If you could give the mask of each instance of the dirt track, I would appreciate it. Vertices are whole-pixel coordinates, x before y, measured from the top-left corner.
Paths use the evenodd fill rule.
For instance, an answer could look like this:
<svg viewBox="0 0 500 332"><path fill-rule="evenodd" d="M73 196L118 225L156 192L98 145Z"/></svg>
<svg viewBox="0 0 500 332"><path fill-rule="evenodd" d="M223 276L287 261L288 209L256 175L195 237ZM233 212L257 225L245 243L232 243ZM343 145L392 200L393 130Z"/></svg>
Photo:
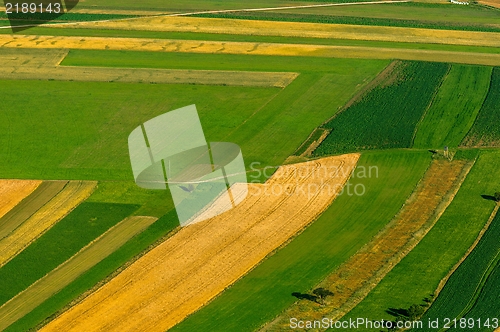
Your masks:
<svg viewBox="0 0 500 332"><path fill-rule="evenodd" d="M311 222L327 208L348 178L359 157L359 153L337 157L331 157L312 162L281 167L266 184L249 184L249 196L237 207L212 219L186 227L141 258L97 291L47 325L42 331L165 331L205 304L251 269L270 253Z"/></svg>

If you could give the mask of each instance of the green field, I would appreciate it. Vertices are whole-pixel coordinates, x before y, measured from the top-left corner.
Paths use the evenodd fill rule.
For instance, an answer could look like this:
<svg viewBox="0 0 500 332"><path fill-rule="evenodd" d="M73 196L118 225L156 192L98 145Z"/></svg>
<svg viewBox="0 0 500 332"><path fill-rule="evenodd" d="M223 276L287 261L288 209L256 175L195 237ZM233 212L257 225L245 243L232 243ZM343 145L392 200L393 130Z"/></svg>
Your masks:
<svg viewBox="0 0 500 332"><path fill-rule="evenodd" d="M461 65L452 65L451 69L444 81L426 114L423 120L418 127L415 137L413 147L418 148L442 148L445 146L454 147L458 147L465 136L473 125L478 113L482 106L490 85L492 68L488 67L469 66Z"/></svg>
<svg viewBox="0 0 500 332"><path fill-rule="evenodd" d="M495 205L491 200L484 199L481 195L489 195L500 187L500 180L497 175L497 166L500 162L500 152L483 151L453 201L435 225L416 247L397 265L386 276L362 302L342 319L361 317L378 320L382 319L394 320L394 316L387 311L406 309L413 304L421 304L425 298L429 298L435 291L440 281L464 254L472 244L487 221Z"/></svg>
<svg viewBox="0 0 500 332"><path fill-rule="evenodd" d="M367 190L364 196L349 196L347 192L337 198L326 212L300 235L278 252L263 262L212 302L172 329L172 331L252 331L273 318L297 299L290 294L294 292L306 293L333 270L354 253L392 219L401 207L428 166L431 160L427 152L403 151L395 151L387 153L373 152L363 154L357 167L378 166L378 177L373 172L371 178L361 178L351 179L352 185L363 184Z"/></svg>
<svg viewBox="0 0 500 332"><path fill-rule="evenodd" d="M322 156L330 154L337 154L355 151L373 149L405 148L410 147L416 127L428 107L449 67L446 63L404 62L395 67L392 73L388 74L380 84L364 95L330 121L324 125L324 128L331 129L331 133L313 153L317 156Z"/></svg>
<svg viewBox="0 0 500 332"><path fill-rule="evenodd" d="M103 233L112 226L131 214L138 206L134 205L91 203L84 202L72 211L69 215L59 222L0 269L0 304L4 303L21 291L71 257L83 247Z"/></svg>
<svg viewBox="0 0 500 332"><path fill-rule="evenodd" d="M476 304L483 305L478 300L481 294L486 291L484 287L489 280L493 271L498 269L500 258L500 244L498 240L500 237L500 214L496 217L475 248L465 260L452 275L435 301L425 314L423 320L431 319L431 320L448 318L452 319L455 318L459 319L465 317ZM498 317L499 311L491 310L484 315L478 316L470 316L476 319L486 320L488 318ZM424 331L431 331L435 329L418 329ZM489 291L498 294L498 289Z"/></svg>
<svg viewBox="0 0 500 332"><path fill-rule="evenodd" d="M500 67L495 67L493 71L490 88L487 96L474 124L462 143L465 146L500 146L500 128L498 125L498 120L500 117L500 108L498 107L500 100Z"/></svg>
<svg viewBox="0 0 500 332"><path fill-rule="evenodd" d="M285 89L218 86L129 84L116 83L39 81L3 81L0 90L4 96L4 102L0 107L0 114L4 120L0 124L0 144L3 148L0 152L0 178L11 178L129 180L132 176L128 159L127 137L134 128L155 116L189 104L197 104L207 141L230 141L240 145L247 165L258 161L262 166L279 165L296 150L314 129L335 112L365 83L370 80L386 65L388 61L338 59L320 68L327 71L304 72ZM238 59L239 65L235 64L236 70L252 65L251 61L265 61L267 57L251 59L243 56ZM210 62L218 58L214 56L205 60L206 67L210 67ZM285 63L282 67L294 72L294 67ZM16 112L11 112L11 105L16 105ZM227 61L228 57L220 57L221 62ZM263 67L268 69L272 64Z"/></svg>

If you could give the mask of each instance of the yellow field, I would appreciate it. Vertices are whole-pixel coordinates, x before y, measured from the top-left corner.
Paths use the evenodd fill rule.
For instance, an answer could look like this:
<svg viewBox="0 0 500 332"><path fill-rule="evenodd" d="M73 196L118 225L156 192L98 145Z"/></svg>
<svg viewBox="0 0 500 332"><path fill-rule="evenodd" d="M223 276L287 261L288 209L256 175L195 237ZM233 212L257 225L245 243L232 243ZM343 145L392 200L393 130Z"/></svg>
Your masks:
<svg viewBox="0 0 500 332"><path fill-rule="evenodd" d="M4 216L8 212L26 197L34 191L43 181L29 180L0 180L0 218ZM1 228L1 222L0 225Z"/></svg>
<svg viewBox="0 0 500 332"><path fill-rule="evenodd" d="M478 2L481 4L482 4L498 8L500 8L500 0L486 0L484 1L482 0Z"/></svg>
<svg viewBox="0 0 500 332"><path fill-rule="evenodd" d="M299 164L280 167L270 180L263 184L249 184L249 196L234 209L216 217L184 228L134 263L101 288L44 327L41 331L164 331L201 307L246 273L273 251L318 217L330 204L343 187L359 158L359 154L352 154Z"/></svg>
<svg viewBox="0 0 500 332"><path fill-rule="evenodd" d="M260 72L238 71L190 70L146 69L83 67L58 66L67 55L68 50L48 49L25 49L25 52L12 49L5 49L11 51L0 54L0 61L2 65L0 69L0 79L12 79L82 81L142 83L173 84L192 84L215 85L273 87L284 88L296 78L299 74L291 72Z"/></svg>
<svg viewBox="0 0 500 332"><path fill-rule="evenodd" d="M386 59L433 61L500 66L500 54L440 51L428 50L380 48L351 46L339 46L317 45L234 42L178 40L132 38L76 37L54 36L0 35L0 47L15 48L64 49L116 50L194 53L213 54L242 54L288 56L301 56L347 58Z"/></svg>
<svg viewBox="0 0 500 332"><path fill-rule="evenodd" d="M33 241L39 237L56 223L63 218L77 206L87 198L88 198L95 188L97 183L93 181L70 181L64 188L64 189L55 196L46 204L17 228L16 230L0 241L0 267L4 265Z"/></svg>
<svg viewBox="0 0 500 332"><path fill-rule="evenodd" d="M151 217L134 216L125 219L113 227L94 241L85 247L68 260L0 307L0 330L3 330L16 321L31 311L46 300L69 284L79 276L108 256L115 251L133 237L141 232L157 220L157 218Z"/></svg>
<svg viewBox="0 0 500 332"><path fill-rule="evenodd" d="M103 22L84 22L73 25L61 25L60 27L136 30L151 31L163 31L186 32L232 34L241 35L258 35L273 36L362 40L422 43L429 43L477 46L487 46L500 47L500 33L465 31L433 29L390 27L354 25L288 22L280 22L249 20L231 19L180 17L171 17L167 16Z"/></svg>
<svg viewBox="0 0 500 332"><path fill-rule="evenodd" d="M395 218L372 240L341 266L318 286L330 289L335 294L329 301L327 305L321 307L310 301L300 301L291 306L282 316L265 326L261 331L281 331L289 328L290 317L299 317L303 320L313 320L328 317L332 319L338 319L360 302L382 279L429 231L452 200L473 164L462 161L436 160L432 164L417 187L415 191Z"/></svg>

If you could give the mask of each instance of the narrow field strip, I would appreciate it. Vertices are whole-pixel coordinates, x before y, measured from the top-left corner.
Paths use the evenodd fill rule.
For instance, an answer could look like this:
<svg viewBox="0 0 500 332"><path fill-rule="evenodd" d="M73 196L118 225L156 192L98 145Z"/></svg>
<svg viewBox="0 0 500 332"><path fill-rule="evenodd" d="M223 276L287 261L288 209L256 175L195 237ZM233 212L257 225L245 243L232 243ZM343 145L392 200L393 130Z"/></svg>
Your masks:
<svg viewBox="0 0 500 332"><path fill-rule="evenodd" d="M32 242L38 238L55 224L63 218L84 200L89 197L96 187L97 182L93 181L70 181L61 191L42 207L19 226L15 231L5 238L0 241L0 267L4 265L27 246Z"/></svg>
<svg viewBox="0 0 500 332"><path fill-rule="evenodd" d="M489 90L492 71L491 67L468 66L462 65L453 65L451 68L426 114L419 126L416 132L413 147L418 148L428 148L441 149L445 146L454 147L458 147L473 125Z"/></svg>
<svg viewBox="0 0 500 332"><path fill-rule="evenodd" d="M0 79L33 80L87 81L92 82L116 82L139 83L172 84L192 84L238 86L273 87L285 88L300 74L291 72L261 72L218 70L187 70L171 69L113 68L73 66L59 66L67 54L68 50L42 49L32 49L24 53L14 49L5 49L4 53L0 55L0 61L4 64L0 68Z"/></svg>
<svg viewBox="0 0 500 332"><path fill-rule="evenodd" d="M0 330L3 330L35 308L51 296L59 291L69 284L79 276L111 254L133 237L155 222L157 218L152 217L134 216L125 219L110 229L98 238L82 249L75 255L25 290L0 307Z"/></svg>
<svg viewBox="0 0 500 332"><path fill-rule="evenodd" d="M383 278L430 230L450 203L472 165L464 161L457 161L437 160L432 163L414 192L394 219L372 240L317 286L331 290L335 295L329 300L327 305L321 306L314 302L305 300L299 300L277 319L263 328L262 331L273 331L286 330L290 323L290 319L294 317L309 321L320 320L325 316L336 320L359 303Z"/></svg>
<svg viewBox="0 0 500 332"><path fill-rule="evenodd" d="M450 45L487 46L500 47L500 33L490 32L463 31L432 29L372 26L314 23L248 20L220 18L150 17L131 20L100 22L82 22L71 26L76 28L142 30L140 31L157 31L180 32L212 33L242 35L278 36L287 37L319 38L382 41L442 44Z"/></svg>
<svg viewBox="0 0 500 332"><path fill-rule="evenodd" d="M0 240L3 236L3 229L5 225L1 218L18 204L25 198L31 194L43 181L29 180L0 180Z"/></svg>
<svg viewBox="0 0 500 332"><path fill-rule="evenodd" d="M391 308L396 309L406 309L415 304L420 304L434 293L441 281L469 249L480 233L495 207L495 203L480 196L496 191L500 183L497 173L500 154L496 151L483 151L471 170L456 196L436 224L430 231L408 255L386 275L382 281L369 293L367 297L342 319L346 320L357 317L365 317L369 319L378 319L395 320L394 316L389 313ZM351 332L355 329L346 329ZM365 331L370 329L361 329Z"/></svg>
<svg viewBox="0 0 500 332"><path fill-rule="evenodd" d="M215 54L242 54L288 56L299 56L347 58L386 59L417 60L486 65L496 66L500 64L500 54L476 53L410 49L382 48L355 46L339 46L296 44L286 44L243 42L228 42L160 39L127 38L81 37L54 36L0 35L0 48L28 48L63 49L112 50L123 50L188 53ZM500 37L497 42L500 44Z"/></svg>
<svg viewBox="0 0 500 332"><path fill-rule="evenodd" d="M45 181L38 185L36 189L28 196L26 197L1 218L0 219L2 226L0 230L0 247L3 240L7 236L21 225L55 196L65 187L68 181Z"/></svg>
<svg viewBox="0 0 500 332"><path fill-rule="evenodd" d="M132 330L165 331L205 304L251 269L270 253L315 219L327 208L346 182L358 160L359 154L339 156L306 163L280 167L266 184L249 184L249 197L234 209L207 221L185 227L165 242L145 255L100 289L44 327L41 331L128 331ZM338 172L333 176L332 169ZM317 189L310 192L311 186Z"/></svg>

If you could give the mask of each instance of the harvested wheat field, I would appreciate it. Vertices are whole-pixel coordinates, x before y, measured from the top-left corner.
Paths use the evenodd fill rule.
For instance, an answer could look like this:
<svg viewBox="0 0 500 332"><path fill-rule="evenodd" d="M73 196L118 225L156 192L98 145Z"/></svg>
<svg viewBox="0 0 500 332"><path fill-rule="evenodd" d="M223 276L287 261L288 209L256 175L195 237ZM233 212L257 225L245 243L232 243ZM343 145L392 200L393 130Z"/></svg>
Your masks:
<svg viewBox="0 0 500 332"><path fill-rule="evenodd" d="M487 5L493 7L500 8L500 0L487 0L485 1L477 1L481 4Z"/></svg>
<svg viewBox="0 0 500 332"><path fill-rule="evenodd" d="M13 208L26 197L32 193L43 181L29 180L0 180L0 217L1 218ZM0 228L3 228L3 223L0 218Z"/></svg>
<svg viewBox="0 0 500 332"><path fill-rule="evenodd" d="M280 167L270 180L263 184L250 184L248 197L235 208L219 216L184 228L134 263L97 291L44 327L43 331L165 331L205 304L251 269L269 254L318 217L331 203L349 177L359 158L359 154L351 154L304 163Z"/></svg>
<svg viewBox="0 0 500 332"><path fill-rule="evenodd" d="M387 59L415 60L487 65L500 66L500 54L427 50L392 48L381 48L354 46L341 46L267 43L204 41L134 38L77 37L53 36L0 35L0 48L43 49L77 49L100 50L122 50L214 54L241 54L287 56L298 56L348 58Z"/></svg>
<svg viewBox="0 0 500 332"><path fill-rule="evenodd" d="M434 160L414 192L394 219L370 242L366 245L319 285L334 292L335 296L330 299L327 305L321 306L311 301L298 301L282 315L264 327L261 331L280 331L289 330L290 318L299 317L303 320L313 320L328 317L332 319L339 319L361 301L382 279L427 233L434 225L452 200L472 166L471 162L461 161Z"/></svg>
<svg viewBox="0 0 500 332"><path fill-rule="evenodd" d="M115 251L134 236L141 232L158 219L153 217L134 216L125 219L110 229L94 241L82 249L76 254L58 267L10 300L0 307L0 330L3 330L16 321L21 318L46 300L69 284L79 276L85 272Z"/></svg>
<svg viewBox="0 0 500 332"><path fill-rule="evenodd" d="M6 237L0 240L0 266L4 265L33 241L39 237L46 231L64 217L88 197L94 190L97 184L95 181L69 181L61 191L26 220L16 229Z"/></svg>
<svg viewBox="0 0 500 332"><path fill-rule="evenodd" d="M72 25L60 25L59 27L118 29L130 30L187 32L233 34L240 35L256 35L294 37L384 41L423 43L431 43L461 45L489 46L496 47L500 46L500 33L433 29L392 27L334 24L287 22L214 18L172 17L159 17L145 18L99 22L83 22Z"/></svg>

